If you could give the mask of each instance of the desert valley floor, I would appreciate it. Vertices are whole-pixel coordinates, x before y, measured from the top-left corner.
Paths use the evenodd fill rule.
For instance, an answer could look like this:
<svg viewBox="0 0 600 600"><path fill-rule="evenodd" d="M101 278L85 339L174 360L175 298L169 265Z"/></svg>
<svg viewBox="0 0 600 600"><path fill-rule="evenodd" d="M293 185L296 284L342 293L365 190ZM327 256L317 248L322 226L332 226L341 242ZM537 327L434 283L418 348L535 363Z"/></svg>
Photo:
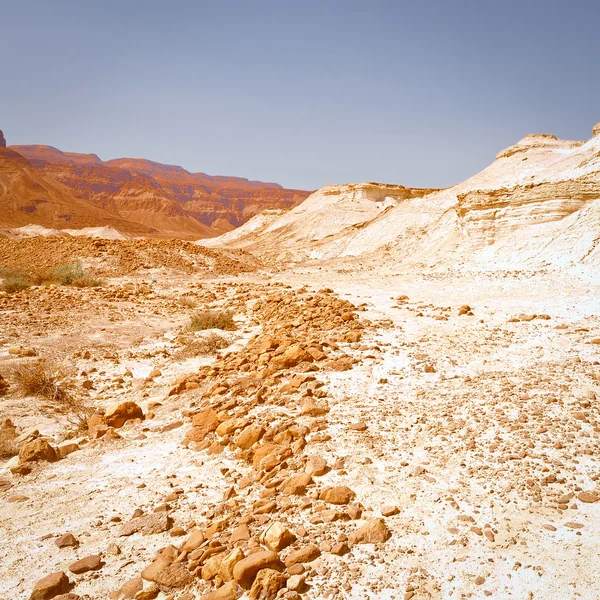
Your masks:
<svg viewBox="0 0 600 600"><path fill-rule="evenodd" d="M595 278L571 271L360 270L352 261L267 269L242 252L230 253L209 249L190 255L187 245L153 241L148 247L127 242L86 240L84 262L106 272L99 287L35 286L13 293L0 293L0 372L6 384L1 401L3 450L13 442L21 447L20 456L4 456L0 468L0 598L138 598L223 600L228 598L431 599L453 598L596 599L600 596L600 410L600 284ZM19 394L14 373L42 362L61 370L60 383L74 406L60 406L59 398ZM61 238L41 241L2 239L4 255L17 256L28 243L27 256L58 257ZM190 332L190 318L204 310L233 312L235 330ZM37 581L61 571L66 575L36 586Z"/></svg>

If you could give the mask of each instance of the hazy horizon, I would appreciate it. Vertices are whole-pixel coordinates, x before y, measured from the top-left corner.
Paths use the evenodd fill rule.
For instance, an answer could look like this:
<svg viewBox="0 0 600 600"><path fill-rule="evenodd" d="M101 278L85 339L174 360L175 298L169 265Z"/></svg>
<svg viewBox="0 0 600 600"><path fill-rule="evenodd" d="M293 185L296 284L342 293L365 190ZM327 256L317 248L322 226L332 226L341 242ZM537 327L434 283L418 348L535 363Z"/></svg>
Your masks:
<svg viewBox="0 0 600 600"><path fill-rule="evenodd" d="M51 3L36 1L0 8L2 18L0 126L9 144L48 144L64 151L96 153L104 160L130 156L181 166L190 171L275 182L290 188L315 189L329 183L379 181L417 187L444 187L461 181L492 162L496 153L529 133L551 133L567 139L588 139L593 125L600 120L598 71L600 51L596 33L600 4L589 1L471 2L305 2L300 5L277 2L209 2L83 3L61 0Z"/></svg>

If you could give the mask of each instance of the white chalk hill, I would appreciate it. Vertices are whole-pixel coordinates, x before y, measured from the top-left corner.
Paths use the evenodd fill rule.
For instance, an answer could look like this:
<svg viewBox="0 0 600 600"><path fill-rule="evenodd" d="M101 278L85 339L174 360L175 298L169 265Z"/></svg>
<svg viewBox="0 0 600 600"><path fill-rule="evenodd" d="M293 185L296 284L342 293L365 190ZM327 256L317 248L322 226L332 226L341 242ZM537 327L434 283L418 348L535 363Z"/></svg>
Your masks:
<svg viewBox="0 0 600 600"><path fill-rule="evenodd" d="M499 153L490 166L462 183L443 190L415 189L376 183L332 185L320 189L291 211L269 211L255 217L238 229L216 238L199 242L204 245L244 248L254 253L296 261L361 257L374 264L453 268L502 269L559 268L575 265L600 269L600 124L594 128L594 136L586 142L560 140L551 135L528 135L515 145Z"/></svg>

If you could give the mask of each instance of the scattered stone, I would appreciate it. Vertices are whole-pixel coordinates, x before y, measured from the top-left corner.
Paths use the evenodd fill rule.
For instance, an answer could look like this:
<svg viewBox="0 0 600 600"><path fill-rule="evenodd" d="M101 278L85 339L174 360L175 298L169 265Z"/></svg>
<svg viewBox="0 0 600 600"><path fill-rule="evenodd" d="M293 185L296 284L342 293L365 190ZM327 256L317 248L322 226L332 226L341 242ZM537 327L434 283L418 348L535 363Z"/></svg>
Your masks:
<svg viewBox="0 0 600 600"><path fill-rule="evenodd" d="M289 568L298 563L304 563L311 562L321 555L320 549L315 544L311 544L290 553L285 560L285 566Z"/></svg>
<svg viewBox="0 0 600 600"><path fill-rule="evenodd" d="M151 535L166 532L172 527L172 520L166 512L158 512L153 514L137 517L127 522L122 525L118 534L120 536L128 536L134 533L139 533L143 535Z"/></svg>
<svg viewBox="0 0 600 600"><path fill-rule="evenodd" d="M55 450L44 438L38 438L22 445L19 452L19 462L22 463L42 461L53 462L59 459L58 458Z"/></svg>
<svg viewBox="0 0 600 600"><path fill-rule="evenodd" d="M79 547L79 542L72 533L68 533L61 536L55 540L55 543L58 548L73 547Z"/></svg>
<svg viewBox="0 0 600 600"><path fill-rule="evenodd" d="M319 497L322 500L331 504L342 505L350 503L357 496L351 489L346 486L337 486L335 487L328 487L324 488Z"/></svg>
<svg viewBox="0 0 600 600"><path fill-rule="evenodd" d="M100 569L103 565L100 555L90 555L79 560L73 563L69 567L70 571L75 574L81 574L92 570L96 570Z"/></svg>
<svg viewBox="0 0 600 600"><path fill-rule="evenodd" d="M270 550L277 552L292 544L296 540L296 536L282 523L277 521L271 524L265 531L262 536L261 540L266 547Z"/></svg>
<svg viewBox="0 0 600 600"><path fill-rule="evenodd" d="M117 402L108 407L104 415L104 420L109 427L120 428L129 420L136 419L144 420L144 415L142 409L133 401L120 402L122 403Z"/></svg>
<svg viewBox="0 0 600 600"><path fill-rule="evenodd" d="M392 536L383 519L377 518L371 518L366 521L359 530L351 534L349 539L352 544L375 543L382 543L388 540Z"/></svg>
<svg viewBox="0 0 600 600"><path fill-rule="evenodd" d="M600 501L600 494L596 491L582 491L577 496L580 501L586 503L594 503Z"/></svg>

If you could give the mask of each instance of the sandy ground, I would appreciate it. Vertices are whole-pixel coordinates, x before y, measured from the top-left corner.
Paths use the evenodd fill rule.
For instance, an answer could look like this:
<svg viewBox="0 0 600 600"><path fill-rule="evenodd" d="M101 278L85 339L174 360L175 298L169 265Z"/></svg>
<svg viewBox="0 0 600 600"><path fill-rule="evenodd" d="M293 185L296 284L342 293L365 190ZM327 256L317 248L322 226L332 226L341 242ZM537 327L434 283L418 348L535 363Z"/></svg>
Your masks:
<svg viewBox="0 0 600 600"><path fill-rule="evenodd" d="M310 570L310 587L302 597L367 599L434 598L597 599L600 595L600 502L581 502L577 495L597 489L600 472L599 444L600 346L589 343L600 336L600 287L565 274L398 275L385 278L319 269L280 273L276 278L294 287L331 288L341 297L367 308L361 316L375 322L361 342L344 347L360 361L349 371L319 374L331 395L326 431L332 439L308 445L306 452L326 457L329 464L344 458L344 468L324 475L321 483L349 485L370 516L379 516L383 506L397 507L397 514L385 518L393 536L384 544L355 546L343 558L323 553ZM116 397L135 400L154 417L119 430L123 439L108 443L90 442L61 461L35 469L31 475L19 478L0 466L0 479L9 479L13 487L0 493L0 599L27 599L36 580L90 554L101 553L106 563L100 571L70 577L83 598L102 598L139 573L161 547L182 541L165 534L118 538L118 529L138 508L151 513L173 490L182 489L170 512L176 525L187 529L195 522L205 522L234 479L249 470L229 453L211 455L181 446L194 393L166 397L173 380L212 360L209 356L180 360L162 349L172 348L190 313L169 303L198 283L213 291L220 283L190 278L161 279L142 305L133 297L111 303L111 315L89 317L83 329L74 318L70 329L59 323L35 337L35 327L10 315L19 326L3 325L0 369L10 361L6 352L16 327L21 343L56 352L56 338L64 339L64 357L78 347L113 344L118 362L95 353L92 401L103 407ZM37 416L35 400L2 399L3 413L24 428L43 423L42 433L56 436L61 423ZM55 537L72 531L82 544L76 549L56 549ZM240 347L255 330L240 317L241 329L232 336ZM111 382L129 368L133 380L115 388ZM514 316L550 315L549 319L509 322ZM79 371L91 368L89 360L71 359ZM242 279L261 285L265 278L245 274ZM348 429L349 423L366 422L366 431ZM470 305L473 315L457 315L461 305ZM8 496L27 495L29 500L7 503ZM162 374L149 381L144 378L156 367ZM227 278L220 290L223 298L233 279ZM118 544L120 554L109 554L111 544ZM183 596L161 592L159 598Z"/></svg>

